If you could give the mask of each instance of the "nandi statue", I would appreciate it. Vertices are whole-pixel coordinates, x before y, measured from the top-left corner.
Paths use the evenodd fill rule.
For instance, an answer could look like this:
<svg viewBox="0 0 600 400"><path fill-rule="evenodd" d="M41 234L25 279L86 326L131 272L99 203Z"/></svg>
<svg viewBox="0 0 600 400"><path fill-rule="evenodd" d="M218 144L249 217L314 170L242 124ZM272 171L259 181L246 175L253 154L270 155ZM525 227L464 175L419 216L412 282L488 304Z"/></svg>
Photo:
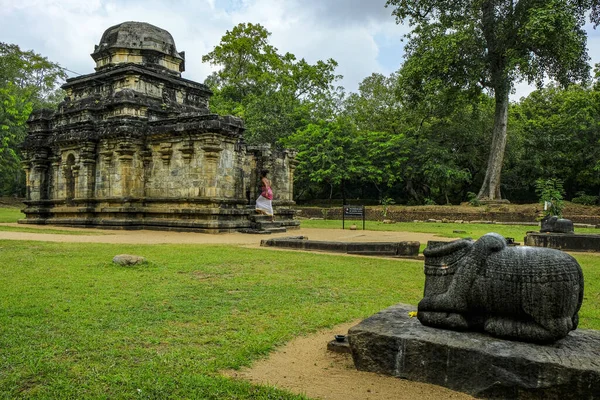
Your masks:
<svg viewBox="0 0 600 400"><path fill-rule="evenodd" d="M463 239L445 244L430 245L424 250L426 275L424 297L419 303L417 317L423 325L456 330L481 330L499 337L538 343L549 343L562 338L578 326L578 312L582 303L584 286L582 270L574 258L559 250L523 246L517 247L508 247L505 238L495 233L489 233L477 240Z"/></svg>

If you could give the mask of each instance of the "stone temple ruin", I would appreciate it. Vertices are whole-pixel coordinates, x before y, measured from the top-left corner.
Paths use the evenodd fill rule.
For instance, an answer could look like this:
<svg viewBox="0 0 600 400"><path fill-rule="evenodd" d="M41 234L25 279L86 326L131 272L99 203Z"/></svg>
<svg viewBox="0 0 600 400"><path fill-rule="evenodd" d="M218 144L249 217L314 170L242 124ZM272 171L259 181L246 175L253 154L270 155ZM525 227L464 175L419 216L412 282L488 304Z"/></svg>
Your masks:
<svg viewBox="0 0 600 400"><path fill-rule="evenodd" d="M126 22L107 29L91 55L96 63L95 73L70 79L62 86L67 95L56 111L44 110L33 113L28 120L29 132L23 146L27 186L26 217L20 223L134 229L174 229L218 233L256 228L253 205L259 193L260 170L269 169L275 195L273 202L277 224L286 227L297 227L299 222L293 219L293 176L296 163L293 150L276 151L268 145L248 146L243 139L244 123L236 117L212 114L208 109L211 92L206 85L181 78L185 63L185 53L177 51L173 38L167 31L146 23Z"/></svg>

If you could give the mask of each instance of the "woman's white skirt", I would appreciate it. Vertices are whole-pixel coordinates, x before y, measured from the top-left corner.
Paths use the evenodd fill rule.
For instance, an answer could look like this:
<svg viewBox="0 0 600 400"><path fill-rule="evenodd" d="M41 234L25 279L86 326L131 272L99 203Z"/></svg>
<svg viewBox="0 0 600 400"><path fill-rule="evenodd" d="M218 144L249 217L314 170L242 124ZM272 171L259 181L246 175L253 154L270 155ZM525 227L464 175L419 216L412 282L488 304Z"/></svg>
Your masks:
<svg viewBox="0 0 600 400"><path fill-rule="evenodd" d="M272 216L273 214L272 201L267 199L261 195L260 195L256 201L256 210L265 212L268 215Z"/></svg>

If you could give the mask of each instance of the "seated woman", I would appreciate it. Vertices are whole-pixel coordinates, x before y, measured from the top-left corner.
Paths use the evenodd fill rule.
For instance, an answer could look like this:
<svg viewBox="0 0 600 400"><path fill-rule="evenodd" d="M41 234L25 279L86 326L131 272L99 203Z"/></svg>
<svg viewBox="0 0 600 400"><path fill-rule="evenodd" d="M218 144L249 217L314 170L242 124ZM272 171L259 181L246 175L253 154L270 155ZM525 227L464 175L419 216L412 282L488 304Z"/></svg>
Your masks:
<svg viewBox="0 0 600 400"><path fill-rule="evenodd" d="M273 193L271 187L271 181L267 178L268 170L263 170L261 173L261 193L256 201L256 211L261 214L273 216L273 210L272 205Z"/></svg>

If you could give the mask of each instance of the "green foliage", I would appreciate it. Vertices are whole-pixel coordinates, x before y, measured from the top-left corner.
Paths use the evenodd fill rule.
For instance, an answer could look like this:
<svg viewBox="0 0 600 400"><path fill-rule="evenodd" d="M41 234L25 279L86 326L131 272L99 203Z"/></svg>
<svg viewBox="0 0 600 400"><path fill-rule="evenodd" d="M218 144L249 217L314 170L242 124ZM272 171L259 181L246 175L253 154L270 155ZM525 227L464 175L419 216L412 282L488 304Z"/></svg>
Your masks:
<svg viewBox="0 0 600 400"><path fill-rule="evenodd" d="M536 193L539 197L540 203L544 205L544 215L554 216L562 217L562 212L564 208L564 203L563 198L564 192L562 180L554 178L548 179L539 179L535 181L536 189Z"/></svg>
<svg viewBox="0 0 600 400"><path fill-rule="evenodd" d="M467 192L467 195L468 203L473 206L477 207L481 205L482 204L478 197L477 198L477 194L472 192Z"/></svg>
<svg viewBox="0 0 600 400"><path fill-rule="evenodd" d="M386 197L381 200L381 203L383 207L383 217L386 218L389 210L389 206L395 204L395 200L394 199L389 197Z"/></svg>
<svg viewBox="0 0 600 400"><path fill-rule="evenodd" d="M31 51L22 51L19 46L0 42L0 195L24 195L24 175L21 171L19 147L25 137L27 130L25 122L32 110L50 106L56 102L57 98L56 84L67 76L59 65L49 61L44 57Z"/></svg>
<svg viewBox="0 0 600 400"><path fill-rule="evenodd" d="M295 148L298 152L297 159L299 163L297 169L297 176L304 177L311 182L328 185L332 188L354 179L359 179L363 176L365 168L365 154L358 137L358 131L348 118L340 116L331 121L322 121L317 124L309 124L305 129L297 131L294 135L290 136L286 142L288 146Z"/></svg>
<svg viewBox="0 0 600 400"><path fill-rule="evenodd" d="M576 193L576 197L573 197L571 201L573 203L591 206L592 205L596 205L598 201L599 196L587 195L585 192L581 191Z"/></svg>
<svg viewBox="0 0 600 400"><path fill-rule="evenodd" d="M221 68L208 77L205 82L214 92L211 102L211 110L220 114L231 114L244 118L246 125L246 140L250 143L270 143L279 144L281 140L306 127L309 123L330 115L335 95L333 84L341 76L335 75L336 62L331 59L310 64L304 59L299 60L291 53L279 54L277 49L268 43L268 39L271 34L260 24L242 23L237 25L223 36L220 43L209 53L203 57L203 61Z"/></svg>
<svg viewBox="0 0 600 400"><path fill-rule="evenodd" d="M576 85L564 89L554 86L532 92L529 96L513 107L515 118L512 126L514 134L521 141L518 159L507 165L507 174L512 185L522 190L534 186L534 177L550 178L556 176L562 177L567 194L572 197L576 192L584 188L589 191L596 192L600 189L600 175L594 168L600 157L600 92L593 88Z"/></svg>
<svg viewBox="0 0 600 400"><path fill-rule="evenodd" d="M413 103L446 103L454 97L465 95L470 98L481 94L485 88L493 92L495 99L495 115L487 169L478 197L496 198L500 193L500 175L505 151L508 102L508 96L515 81L524 80L541 83L545 76L549 76L564 85L577 81L586 81L589 77L589 68L586 47L586 36L583 27L586 13L592 8L598 7L595 1L554 0L549 2L500 0L468 1L449 2L442 0L413 1L409 0L388 0L385 6L391 6L399 24L407 22L412 26L406 46L407 59L401 70L406 99Z"/></svg>

